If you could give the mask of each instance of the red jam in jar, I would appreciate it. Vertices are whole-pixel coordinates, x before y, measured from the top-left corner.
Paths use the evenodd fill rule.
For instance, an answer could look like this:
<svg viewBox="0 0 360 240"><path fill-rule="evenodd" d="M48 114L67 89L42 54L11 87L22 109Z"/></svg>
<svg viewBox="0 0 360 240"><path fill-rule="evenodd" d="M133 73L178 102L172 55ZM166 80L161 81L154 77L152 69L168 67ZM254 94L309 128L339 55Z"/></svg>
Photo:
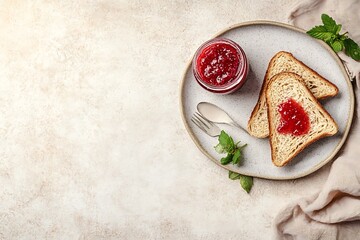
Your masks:
<svg viewBox="0 0 360 240"><path fill-rule="evenodd" d="M237 71L239 67L240 61L240 57L236 49L231 45L219 42L212 45L208 46L202 50L197 60L197 66L200 77L207 83L213 85L223 85L228 83L232 81L236 77Z"/></svg>
<svg viewBox="0 0 360 240"><path fill-rule="evenodd" d="M300 136L308 133L310 129L310 120L308 115L301 105L291 98L286 101L278 105L278 111L281 115L280 124L277 129L278 132L284 134L291 134L295 136Z"/></svg>
<svg viewBox="0 0 360 240"><path fill-rule="evenodd" d="M244 84L249 70L248 62L245 54L238 44L228 39L222 38L216 38L203 44L197 51L193 60L193 69L194 75L198 83L204 88L212 92L225 94L233 92L238 89Z"/></svg>

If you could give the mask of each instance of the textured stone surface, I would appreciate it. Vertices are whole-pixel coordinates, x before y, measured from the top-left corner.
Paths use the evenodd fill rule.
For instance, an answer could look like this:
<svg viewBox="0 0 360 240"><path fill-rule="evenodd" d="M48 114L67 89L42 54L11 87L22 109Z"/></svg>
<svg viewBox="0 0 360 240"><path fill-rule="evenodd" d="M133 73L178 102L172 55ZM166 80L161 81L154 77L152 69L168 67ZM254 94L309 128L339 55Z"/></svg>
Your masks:
<svg viewBox="0 0 360 240"><path fill-rule="evenodd" d="M276 1L245 1L84 1L26 1L9 0L0 2L0 182L0 239L256 239L269 239L272 221L280 208L290 201L319 188L327 176L329 165L305 178L294 181L273 181L257 179L250 195L246 194L236 182L228 180L227 172L206 159L196 147L188 135L181 120L179 108L179 86L182 74L192 54L200 44L227 26L247 20L266 19L285 21L293 4L286 0Z"/></svg>

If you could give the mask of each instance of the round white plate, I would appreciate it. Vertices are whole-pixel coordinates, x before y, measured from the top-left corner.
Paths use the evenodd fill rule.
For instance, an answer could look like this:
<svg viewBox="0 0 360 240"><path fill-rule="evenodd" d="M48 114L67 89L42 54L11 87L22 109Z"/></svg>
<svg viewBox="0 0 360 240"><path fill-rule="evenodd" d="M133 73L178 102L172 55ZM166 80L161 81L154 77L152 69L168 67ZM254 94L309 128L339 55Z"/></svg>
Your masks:
<svg viewBox="0 0 360 240"><path fill-rule="evenodd" d="M180 99L181 114L186 128L193 141L206 156L220 166L232 171L247 175L264 178L282 180L303 177L315 171L330 161L336 154L344 143L349 131L353 116L354 108L354 97L351 82L341 62L335 53L324 43L309 36L302 30L286 24L266 21L254 21L233 26L216 35L228 38L238 43L246 52L251 68L247 81L241 89L231 95L218 95L208 92L200 87L195 80L189 63L182 80ZM274 166L271 159L269 140L255 138L240 130L226 125L219 126L230 134L235 142L240 141L248 144L244 151L244 158L240 167L231 164L224 166L218 162L223 156L215 152L214 147L217 143L217 138L210 137L203 132L190 121L192 114L196 111L196 107L199 102L207 101L215 104L227 111L232 118L243 127L247 127L247 122L256 103L267 67L270 60L280 50L291 52L294 56L339 87L339 93L336 97L325 100L321 102L337 123L340 131L334 136L324 138L312 144L305 149L287 165L283 167Z"/></svg>

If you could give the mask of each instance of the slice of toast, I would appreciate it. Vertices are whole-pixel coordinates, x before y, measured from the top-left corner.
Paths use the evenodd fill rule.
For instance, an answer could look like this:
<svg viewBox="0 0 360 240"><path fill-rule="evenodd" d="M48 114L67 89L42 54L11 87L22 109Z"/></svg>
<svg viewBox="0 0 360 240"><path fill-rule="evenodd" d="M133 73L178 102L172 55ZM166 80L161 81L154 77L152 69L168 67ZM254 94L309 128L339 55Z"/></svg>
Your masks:
<svg viewBox="0 0 360 240"><path fill-rule="evenodd" d="M272 162L279 167L284 166L307 146L312 143L323 137L331 136L337 133L338 127L334 120L320 104L315 97L306 86L300 76L296 75L296 74L284 72L276 75L270 80L266 89L266 98L267 110L269 121L270 142ZM309 126L306 133L297 136L292 133L280 133L278 128L283 127L283 124L279 110L280 105L289 100L291 99L299 104L306 113ZM286 117L294 118L294 114Z"/></svg>
<svg viewBox="0 0 360 240"><path fill-rule="evenodd" d="M270 79L275 75L282 72L292 72L298 74L304 81L306 85L318 100L319 99L330 97L337 95L339 89L333 84L324 78L320 76L320 75L297 59L290 53L283 51L276 54L270 61L268 67L259 96L258 101L253 110L248 123L248 131L250 135L260 138L268 137L269 133L269 128L268 124L266 104L265 93L264 91Z"/></svg>

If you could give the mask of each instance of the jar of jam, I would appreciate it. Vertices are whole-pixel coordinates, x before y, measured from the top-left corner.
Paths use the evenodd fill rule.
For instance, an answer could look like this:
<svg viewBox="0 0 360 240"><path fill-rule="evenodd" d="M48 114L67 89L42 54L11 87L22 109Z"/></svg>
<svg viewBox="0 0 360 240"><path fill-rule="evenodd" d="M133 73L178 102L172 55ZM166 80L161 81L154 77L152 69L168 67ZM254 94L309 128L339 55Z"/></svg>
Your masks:
<svg viewBox="0 0 360 240"><path fill-rule="evenodd" d="M224 38L216 38L204 43L196 52L192 63L194 76L197 82L205 89L211 92L222 94L228 94L237 90L245 83L249 70L248 60L242 48L238 44L231 40Z"/></svg>

